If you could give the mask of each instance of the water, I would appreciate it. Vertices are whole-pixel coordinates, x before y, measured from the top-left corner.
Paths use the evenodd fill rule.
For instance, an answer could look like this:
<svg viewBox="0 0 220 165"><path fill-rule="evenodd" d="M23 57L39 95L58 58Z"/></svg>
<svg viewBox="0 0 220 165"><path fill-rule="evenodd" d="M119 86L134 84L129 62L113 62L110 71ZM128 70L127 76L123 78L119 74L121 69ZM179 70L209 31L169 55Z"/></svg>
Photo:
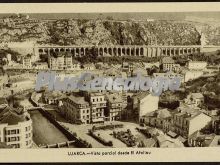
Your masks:
<svg viewBox="0 0 220 165"><path fill-rule="evenodd" d="M33 138L34 142L38 145L54 144L58 143L63 142L69 141L68 140L62 132L58 129L47 119L37 110L35 110L29 112L31 116L33 123Z"/></svg>

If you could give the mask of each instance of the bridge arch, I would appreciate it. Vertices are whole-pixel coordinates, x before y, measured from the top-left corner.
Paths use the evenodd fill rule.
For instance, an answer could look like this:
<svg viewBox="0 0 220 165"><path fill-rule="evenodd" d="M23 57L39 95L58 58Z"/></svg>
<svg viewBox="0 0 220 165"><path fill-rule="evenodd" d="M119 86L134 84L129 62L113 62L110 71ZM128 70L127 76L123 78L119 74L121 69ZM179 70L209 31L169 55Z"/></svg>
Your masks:
<svg viewBox="0 0 220 165"><path fill-rule="evenodd" d="M126 50L126 54L129 55L130 55L130 48L127 48Z"/></svg>
<svg viewBox="0 0 220 165"><path fill-rule="evenodd" d="M65 51L63 47L62 49L61 47L60 52L64 52Z"/></svg>
<svg viewBox="0 0 220 165"><path fill-rule="evenodd" d="M112 56L112 48L110 48L112 47L108 48L108 54Z"/></svg>
<svg viewBox="0 0 220 165"><path fill-rule="evenodd" d="M113 50L113 55L116 56L117 56L117 48L114 47Z"/></svg>
<svg viewBox="0 0 220 165"><path fill-rule="evenodd" d="M142 46L140 49L140 55L143 56L144 54L144 48Z"/></svg>
<svg viewBox="0 0 220 165"><path fill-rule="evenodd" d="M55 48L55 52L59 52L60 50L57 48Z"/></svg>
<svg viewBox="0 0 220 165"><path fill-rule="evenodd" d="M41 47L39 50L39 53L43 53L43 49Z"/></svg>
<svg viewBox="0 0 220 165"><path fill-rule="evenodd" d="M103 56L103 48L101 48L103 47L99 48L99 55Z"/></svg>

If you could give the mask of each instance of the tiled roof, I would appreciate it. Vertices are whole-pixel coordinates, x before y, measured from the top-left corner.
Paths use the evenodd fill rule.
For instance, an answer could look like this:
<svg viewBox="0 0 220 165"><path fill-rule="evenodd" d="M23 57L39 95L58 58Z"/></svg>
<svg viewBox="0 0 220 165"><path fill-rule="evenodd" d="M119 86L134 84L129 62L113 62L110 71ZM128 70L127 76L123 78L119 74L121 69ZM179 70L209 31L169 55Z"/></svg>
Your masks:
<svg viewBox="0 0 220 165"><path fill-rule="evenodd" d="M27 119L23 114L19 115L15 113L17 112L12 109L8 107L7 108L6 107L2 113L1 111L0 118L0 123L7 123L9 125L15 125L19 123L20 122L28 121L27 120Z"/></svg>
<svg viewBox="0 0 220 165"><path fill-rule="evenodd" d="M220 136L216 136L215 134L203 134L199 131L197 131L193 133L190 137L192 139L200 142L202 146L207 147L211 145L214 146L219 145L217 144L218 142L218 138L219 140Z"/></svg>
<svg viewBox="0 0 220 165"><path fill-rule="evenodd" d="M118 103L123 102L121 95L114 93L112 94L107 94L106 96L110 103Z"/></svg>
<svg viewBox="0 0 220 165"><path fill-rule="evenodd" d="M87 101L86 102L84 97L80 97L71 95L72 96L67 97L75 103L78 104L89 104Z"/></svg>
<svg viewBox="0 0 220 165"><path fill-rule="evenodd" d="M170 111L169 111L166 109L161 109L157 111L157 118L164 118L162 119L166 118L171 117L171 115Z"/></svg>

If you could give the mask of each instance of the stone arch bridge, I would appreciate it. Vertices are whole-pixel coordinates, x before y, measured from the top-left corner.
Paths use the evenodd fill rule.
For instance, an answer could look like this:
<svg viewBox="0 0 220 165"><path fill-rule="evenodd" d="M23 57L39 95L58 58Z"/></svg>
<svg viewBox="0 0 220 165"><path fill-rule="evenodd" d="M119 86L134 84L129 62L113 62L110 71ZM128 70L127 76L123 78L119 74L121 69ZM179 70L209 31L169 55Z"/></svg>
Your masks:
<svg viewBox="0 0 220 165"><path fill-rule="evenodd" d="M150 57L171 56L177 56L185 54L189 54L197 52L200 52L202 47L199 45L179 46L150 46L130 45L125 45L105 46L93 46L87 45L85 46L40 46L34 47L34 54L36 55L45 54L49 54L53 52L68 52L72 53L73 57L81 57L92 53L93 55L100 56L140 56Z"/></svg>

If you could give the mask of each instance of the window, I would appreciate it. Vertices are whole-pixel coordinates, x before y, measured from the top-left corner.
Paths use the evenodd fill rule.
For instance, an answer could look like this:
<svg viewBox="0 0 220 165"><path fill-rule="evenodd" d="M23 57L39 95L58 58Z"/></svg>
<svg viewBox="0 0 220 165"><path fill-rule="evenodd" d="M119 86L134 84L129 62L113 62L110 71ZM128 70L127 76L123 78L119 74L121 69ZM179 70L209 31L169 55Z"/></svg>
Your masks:
<svg viewBox="0 0 220 165"><path fill-rule="evenodd" d="M17 138L16 137L12 137L10 138L9 138L11 142L16 141L17 141Z"/></svg>
<svg viewBox="0 0 220 165"><path fill-rule="evenodd" d="M16 134L17 130L12 130L11 129L10 134L14 135L12 134Z"/></svg>
<svg viewBox="0 0 220 165"><path fill-rule="evenodd" d="M16 148L20 148L20 144L13 144L12 146Z"/></svg>
<svg viewBox="0 0 220 165"><path fill-rule="evenodd" d="M30 142L26 141L26 145L30 144L28 143Z"/></svg>

